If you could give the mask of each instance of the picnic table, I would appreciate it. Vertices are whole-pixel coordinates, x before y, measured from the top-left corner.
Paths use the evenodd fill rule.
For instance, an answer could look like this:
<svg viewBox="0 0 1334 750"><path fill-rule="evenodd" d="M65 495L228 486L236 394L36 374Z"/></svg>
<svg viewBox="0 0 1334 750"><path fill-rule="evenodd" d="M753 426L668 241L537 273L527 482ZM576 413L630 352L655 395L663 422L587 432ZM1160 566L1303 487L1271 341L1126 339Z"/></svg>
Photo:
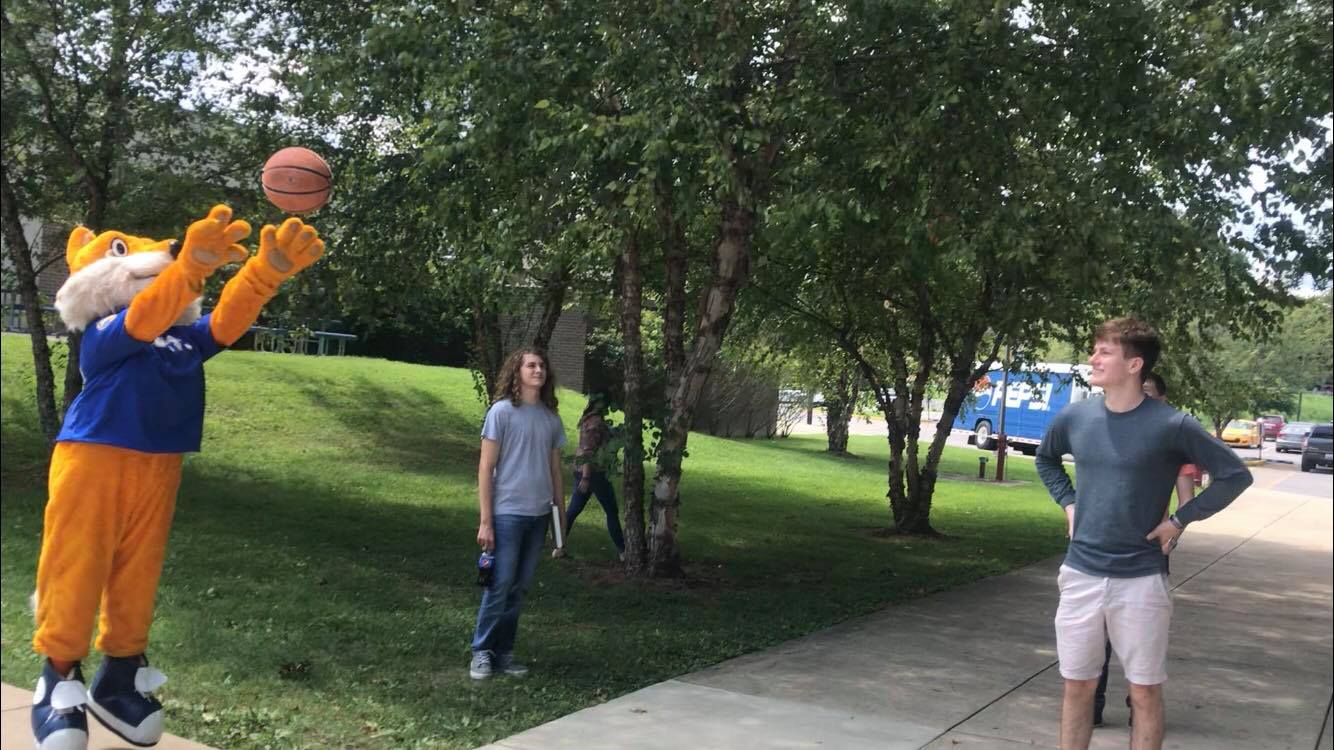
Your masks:
<svg viewBox="0 0 1334 750"><path fill-rule="evenodd" d="M315 344L315 356L345 356L347 342L357 340L357 335L325 331L311 331L304 329L293 329L259 326L252 326L254 350L281 353L311 354L310 345Z"/></svg>
<svg viewBox="0 0 1334 750"><path fill-rule="evenodd" d="M345 356L348 342L356 341L358 337L353 334L328 331L310 331L304 328L290 329L255 325L249 330L254 334L253 350L281 353L312 354L311 347L313 343L315 356ZM7 303L3 305L3 330L19 332L27 330L26 307L20 302ZM42 312L52 335L65 335L56 309L52 306L42 306Z"/></svg>
<svg viewBox="0 0 1334 750"><path fill-rule="evenodd" d="M5 303L4 330L18 332L24 332L28 330L28 324L26 312L26 308L22 302ZM63 325L55 326L59 321L58 311L52 306L41 306L43 317L49 333L63 335Z"/></svg>

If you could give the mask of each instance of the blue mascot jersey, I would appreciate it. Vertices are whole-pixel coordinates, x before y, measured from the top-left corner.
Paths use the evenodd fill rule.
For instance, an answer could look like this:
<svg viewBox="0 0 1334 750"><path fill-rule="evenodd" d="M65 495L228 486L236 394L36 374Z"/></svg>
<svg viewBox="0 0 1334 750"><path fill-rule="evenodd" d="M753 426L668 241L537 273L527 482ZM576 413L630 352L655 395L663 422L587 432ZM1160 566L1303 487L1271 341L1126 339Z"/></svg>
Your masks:
<svg viewBox="0 0 1334 750"><path fill-rule="evenodd" d="M203 363L222 349L212 338L208 315L188 326L173 326L152 342L140 342L125 332L126 309L90 325L84 332L80 352L84 387L69 408L58 441L85 442L111 445L149 453L179 453L200 451L204 408L205 386Z"/></svg>

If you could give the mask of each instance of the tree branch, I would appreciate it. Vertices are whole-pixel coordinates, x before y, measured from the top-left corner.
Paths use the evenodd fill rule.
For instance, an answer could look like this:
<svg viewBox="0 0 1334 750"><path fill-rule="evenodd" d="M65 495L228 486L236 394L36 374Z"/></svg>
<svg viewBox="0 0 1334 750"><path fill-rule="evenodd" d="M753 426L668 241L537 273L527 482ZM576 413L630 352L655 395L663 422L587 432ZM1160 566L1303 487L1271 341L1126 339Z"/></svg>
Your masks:
<svg viewBox="0 0 1334 750"><path fill-rule="evenodd" d="M36 62L26 44L15 31L7 13L0 9L0 20L7 43L12 44L20 51L20 56L29 74L37 84L40 92L46 121L75 168L84 172L86 179L91 177L91 171L76 147L70 130L61 124L50 82Z"/></svg>

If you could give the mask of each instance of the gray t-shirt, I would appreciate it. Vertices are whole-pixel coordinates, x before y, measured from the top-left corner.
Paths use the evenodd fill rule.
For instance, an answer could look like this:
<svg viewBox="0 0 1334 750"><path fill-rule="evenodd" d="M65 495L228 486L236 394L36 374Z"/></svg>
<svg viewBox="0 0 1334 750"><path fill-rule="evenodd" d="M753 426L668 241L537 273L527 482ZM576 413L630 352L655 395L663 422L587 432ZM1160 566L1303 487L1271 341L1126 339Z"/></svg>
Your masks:
<svg viewBox="0 0 1334 750"><path fill-rule="evenodd" d="M1102 398L1093 398L1065 407L1050 424L1037 453L1036 468L1049 493L1063 508L1076 502L1073 533L1065 563L1089 575L1118 578L1137 577L1165 572L1166 559L1159 545L1145 537L1161 523L1182 465L1192 463L1212 474L1212 484L1176 514L1184 525L1208 517L1227 506L1253 482L1250 472L1232 450L1206 432L1196 420L1157 400L1146 398L1137 408L1121 413L1108 411ZM1078 485L1073 485L1062 463L1063 454L1074 455Z"/></svg>
<svg viewBox="0 0 1334 750"><path fill-rule="evenodd" d="M550 460L551 452L565 444L566 436L560 418L543 404L523 404L516 406L507 399L494 403L486 414L480 437L498 442L499 454L494 476L493 493L493 512L497 515L541 516L549 513L554 494Z"/></svg>

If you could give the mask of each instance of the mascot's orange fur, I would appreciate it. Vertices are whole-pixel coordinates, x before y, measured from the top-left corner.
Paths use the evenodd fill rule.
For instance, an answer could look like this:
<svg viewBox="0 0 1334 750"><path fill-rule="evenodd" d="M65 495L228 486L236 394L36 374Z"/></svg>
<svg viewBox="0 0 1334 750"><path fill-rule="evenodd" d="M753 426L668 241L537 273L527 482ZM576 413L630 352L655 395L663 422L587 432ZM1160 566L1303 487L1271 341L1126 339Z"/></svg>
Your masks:
<svg viewBox="0 0 1334 750"><path fill-rule="evenodd" d="M204 407L204 361L243 336L282 282L320 258L324 247L315 229L294 218L261 231L259 252L253 257L238 243L251 233L246 221L233 221L230 208L218 205L188 229L183 240L150 240L111 230L98 235L78 226L66 245L70 277L57 294L56 306L69 330L84 331L79 355L85 387L68 411L52 457L42 547L37 578L35 651L47 657L35 694L31 721L39 750L87 747L87 711L123 739L140 747L155 744L162 734L162 705L151 695L166 679L144 657L185 452L199 451ZM200 297L206 279L224 264L247 261L224 288L215 310L200 316ZM106 657L91 684L85 690L80 663L87 655L96 615L99 648Z"/></svg>

